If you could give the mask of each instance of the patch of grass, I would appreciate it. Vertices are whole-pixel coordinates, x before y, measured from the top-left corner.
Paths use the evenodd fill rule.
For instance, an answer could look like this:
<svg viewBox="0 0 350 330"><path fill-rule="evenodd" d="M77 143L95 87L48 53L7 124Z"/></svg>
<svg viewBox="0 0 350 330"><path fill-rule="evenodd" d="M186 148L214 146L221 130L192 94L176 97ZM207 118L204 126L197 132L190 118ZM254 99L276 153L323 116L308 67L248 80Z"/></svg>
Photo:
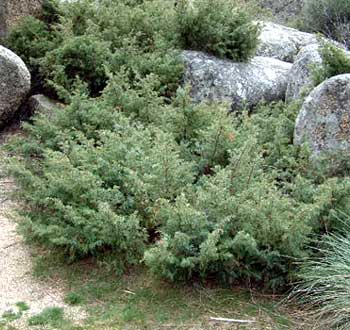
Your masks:
<svg viewBox="0 0 350 330"><path fill-rule="evenodd" d="M323 244L319 251L319 255L304 262L299 274L301 282L294 291L294 299L297 299L304 304L304 308L309 310L311 315L315 315L330 329L346 330L350 328L350 294L349 290L350 282L350 246L349 227L344 234L340 235L329 234L323 238Z"/></svg>
<svg viewBox="0 0 350 330"><path fill-rule="evenodd" d="M11 322L20 318L21 316L21 314L19 313L14 313L16 312L9 310L11 311L5 311L2 315L2 317L5 321L10 322Z"/></svg>
<svg viewBox="0 0 350 330"><path fill-rule="evenodd" d="M82 298L82 308L85 308L89 316L82 326L84 330L125 329L133 330L188 329L198 330L227 329L227 325L215 324L209 321L209 316L245 319L253 319L257 321L249 330L280 329L296 329L293 319L288 315L288 311L278 306L279 297L269 296L265 297L253 291L242 289L219 288L211 282L201 283L195 283L190 286L170 283L154 279L143 267L137 267L129 270L125 276L117 276L114 272L109 270L102 264L93 259L87 259L67 266L56 255L49 254L37 256L35 265L36 275L47 280L63 280L69 288L69 292ZM245 329L242 325L241 329Z"/></svg>
<svg viewBox="0 0 350 330"><path fill-rule="evenodd" d="M49 325L55 326L63 323L64 321L64 312L62 308L56 307L49 307L45 309L40 313L36 315L35 315L28 319L28 323L30 326Z"/></svg>
<svg viewBox="0 0 350 330"><path fill-rule="evenodd" d="M21 318L23 314L23 312L29 310L29 306L24 302L17 302L16 305L18 309L18 312L12 311L13 310L6 311L1 315L0 319L0 330L2 329L1 326L5 326L4 325L12 322Z"/></svg>
<svg viewBox="0 0 350 330"><path fill-rule="evenodd" d="M11 310L7 311L4 312L0 317L0 330L15 330L17 329L10 324L10 323L17 320L21 318L24 312L30 309L28 305L24 302L17 302L16 305L18 309L18 311L16 312Z"/></svg>
<svg viewBox="0 0 350 330"><path fill-rule="evenodd" d="M66 295L64 300L67 304L72 305L78 305L82 304L84 300L82 296L74 292L71 292Z"/></svg>
<svg viewBox="0 0 350 330"><path fill-rule="evenodd" d="M20 312L22 312L26 311L30 309L29 305L27 303L20 301L22 302L17 302L16 305L18 308Z"/></svg>

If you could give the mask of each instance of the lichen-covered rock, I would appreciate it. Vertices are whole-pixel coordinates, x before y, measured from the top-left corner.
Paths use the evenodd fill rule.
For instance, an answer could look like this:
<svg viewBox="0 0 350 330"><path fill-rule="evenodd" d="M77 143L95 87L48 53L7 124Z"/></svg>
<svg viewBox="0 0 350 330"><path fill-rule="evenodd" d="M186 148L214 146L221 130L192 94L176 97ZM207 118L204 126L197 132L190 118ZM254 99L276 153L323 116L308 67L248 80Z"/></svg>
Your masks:
<svg viewBox="0 0 350 330"><path fill-rule="evenodd" d="M317 39L315 35L308 33L302 32L298 30L281 25L270 22L260 22L262 29L259 38L259 43L256 55L261 56L270 57L289 62L293 62L300 49L307 45L317 43Z"/></svg>
<svg viewBox="0 0 350 330"><path fill-rule="evenodd" d="M2 46L0 46L0 126L5 124L7 120L11 118L17 111L30 89L30 74L25 64L16 54Z"/></svg>
<svg viewBox="0 0 350 330"><path fill-rule="evenodd" d="M329 152L334 153L346 151L350 152L350 74L345 74L330 78L314 89L306 99L297 118L294 136L294 143L299 145L305 142L309 144L314 157L318 156L323 152Z"/></svg>
<svg viewBox="0 0 350 330"><path fill-rule="evenodd" d="M251 107L264 100L268 102L280 100L284 99L287 86L287 77L292 65L275 59L262 57L256 57L247 63L236 63L229 60L220 59L197 51L184 51L182 56L184 60L186 69L184 78L185 82L191 84L191 96L195 102L208 101L224 101L230 103L233 111L245 106Z"/></svg>
<svg viewBox="0 0 350 330"><path fill-rule="evenodd" d="M313 87L312 76L312 66L322 64L322 58L319 52L319 44L310 44L310 45L303 47L298 54L290 72L288 76L288 83L286 95L286 100L289 101L295 100L300 98L305 90Z"/></svg>
<svg viewBox="0 0 350 330"><path fill-rule="evenodd" d="M0 0L0 37L4 37L10 29L14 26L21 20L25 17L29 15L40 15L42 7L43 0Z"/></svg>

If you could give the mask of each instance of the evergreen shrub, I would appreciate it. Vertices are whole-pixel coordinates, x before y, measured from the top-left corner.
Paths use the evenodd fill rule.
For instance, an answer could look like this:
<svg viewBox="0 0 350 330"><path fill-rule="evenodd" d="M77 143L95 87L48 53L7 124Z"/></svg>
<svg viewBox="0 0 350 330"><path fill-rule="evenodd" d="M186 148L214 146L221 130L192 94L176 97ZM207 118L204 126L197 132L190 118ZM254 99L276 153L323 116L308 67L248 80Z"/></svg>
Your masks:
<svg viewBox="0 0 350 330"><path fill-rule="evenodd" d="M237 7L234 2L222 0L205 0L191 1L181 0L177 8L176 15L180 44L185 49L201 50L215 55L219 57L228 58L240 62L248 61L254 54L258 43L259 25L252 22L251 18L247 11L242 10Z"/></svg>
<svg viewBox="0 0 350 330"><path fill-rule="evenodd" d="M171 98L180 82L184 68L178 51L182 48L190 48L207 51L221 57L226 57L239 61L247 61L253 54L257 45L258 27L252 23L252 19L246 11L222 0L208 0L195 2L196 8L192 10L189 1L183 0L176 6L177 1L150 0L146 1L124 1L106 0L101 1L83 0L61 4L58 8L55 1L49 0L46 5L43 21L30 17L12 31L6 42L7 46L24 59L35 73L40 72L42 78L46 83L45 87L67 100L67 92L72 92L78 83L86 82L90 95L98 96L105 86L107 74L126 68L131 78L138 76L144 77L151 73L158 75L160 83L157 90L162 94ZM211 11L213 5L217 10Z"/></svg>
<svg viewBox="0 0 350 330"><path fill-rule="evenodd" d="M312 235L341 228L334 210L349 212L350 181L347 176L337 177L315 168L310 162L307 147L293 146L293 129L299 106L282 103L259 105L253 113L239 112L235 116L228 114L226 104L192 104L190 97L190 86L179 87L184 67L179 56L180 45L204 46L206 51L240 60L248 59L255 44L257 29L243 12L233 11L231 5L213 0L223 11L216 10L207 16L210 0L194 2L195 10L183 2L161 1L100 0L82 0L64 4L51 26L30 18L32 24L51 41L53 46L45 50L41 39L30 33L28 41L36 51L33 56L26 47L25 37L30 32L11 34L10 39L37 65L46 85L67 102L65 107L57 109L50 114L37 114L23 126L23 134L13 139L6 146L9 157L6 174L14 177L19 188L15 193L20 202L25 235L53 249L63 250L70 259L113 254L117 265L126 266L143 260L154 273L171 280L212 277L230 283L237 281L262 284L277 289L290 280L297 268L295 262L311 253L309 246Z"/></svg>
<svg viewBox="0 0 350 330"><path fill-rule="evenodd" d="M306 0L304 6L302 16L302 23L305 28L310 31L323 33L323 34L332 39L338 40L348 46L350 45L350 2L347 0Z"/></svg>
<svg viewBox="0 0 350 330"><path fill-rule="evenodd" d="M55 33L54 29L54 25L57 24L60 14L59 7L56 1L52 0L44 0L42 7L42 13L40 19L35 17L29 16L25 17L19 24L12 29L4 41L5 46L9 48L15 53L21 57L31 72L32 93L42 92L43 91L50 94L50 89L45 88L44 78L40 73L40 68L39 59L43 58L46 53L54 49L60 42L61 36Z"/></svg>
<svg viewBox="0 0 350 330"><path fill-rule="evenodd" d="M350 54L342 49L337 47L329 42L322 42L322 46L320 51L322 59L322 64L312 67L314 85L318 86L317 85L331 77L343 74L350 73Z"/></svg>

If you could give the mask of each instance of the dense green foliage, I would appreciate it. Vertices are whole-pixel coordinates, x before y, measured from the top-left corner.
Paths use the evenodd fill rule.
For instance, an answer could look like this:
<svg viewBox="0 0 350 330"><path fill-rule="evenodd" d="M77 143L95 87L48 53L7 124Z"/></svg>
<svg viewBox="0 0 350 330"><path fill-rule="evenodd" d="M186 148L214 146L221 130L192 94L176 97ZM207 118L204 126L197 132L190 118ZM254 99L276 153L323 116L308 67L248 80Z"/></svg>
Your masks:
<svg viewBox="0 0 350 330"><path fill-rule="evenodd" d="M307 0L304 5L302 19L303 24L306 29L313 32L319 32L331 38L339 41L349 46L350 44L350 2L347 0Z"/></svg>
<svg viewBox="0 0 350 330"><path fill-rule="evenodd" d="M48 50L52 49L51 35L44 21L42 21L31 16L27 16L22 22L20 26L16 26L11 32L6 41L9 46L20 55L23 60L28 66L32 72L36 66L35 59L43 57Z"/></svg>
<svg viewBox="0 0 350 330"><path fill-rule="evenodd" d="M32 124L25 124L26 137L12 142L8 148L15 153L7 169L22 188L18 193L27 206L23 211L28 235L50 246L64 248L72 258L109 252L117 252L118 264L137 262L146 248L145 263L157 274L175 280L213 275L225 281L241 280L265 282L274 287L283 284L288 273L293 272L295 259L308 255L307 247L311 233L336 225L333 210L340 208L346 211L349 205L349 181L342 179L317 177L308 161L308 153L291 145L296 107L287 108L282 104L261 107L258 114L251 116L244 115L234 118L227 116L225 109L218 106L190 105L186 90L180 90L170 105L150 91L152 84L149 78L140 82L138 91L127 86L122 90L119 85L123 78L126 85L127 77L119 76L111 79L101 99L93 99L80 95L73 96L71 104L51 118L41 115L37 116ZM148 249L146 233L159 231L161 237L154 248Z"/></svg>
<svg viewBox="0 0 350 330"><path fill-rule="evenodd" d="M98 2L85 0L71 3L56 11L60 16L56 23L41 23L33 19L20 26L17 31L33 25L55 45L45 50L41 39L30 33L13 33L9 40L33 62L46 82L68 104L49 115L37 114L30 123L24 124L24 134L10 142L6 148L12 156L7 165L7 174L15 177L19 188L17 196L24 205L21 211L26 235L50 247L63 250L72 259L93 255L112 255L117 265L123 267L143 260L154 273L172 280L213 277L230 283L234 281L259 282L274 288L281 286L292 276L295 269L295 261L310 254L309 245L312 234L339 227L334 210L349 211L350 181L346 175L340 179L318 169L310 163L307 148L293 145L293 129L299 105L272 104L259 106L252 115L243 111L235 116L227 114L227 105L192 104L189 96L190 86L179 87L183 69L177 48L179 44L212 51L218 55L247 60L255 46L257 31L246 15L217 0L195 2L199 7L194 11L181 2L176 9L172 1L119 1L105 0ZM226 10L206 16L210 3L220 5ZM26 35L36 51L33 59L25 41Z"/></svg>
<svg viewBox="0 0 350 330"><path fill-rule="evenodd" d="M350 55L342 49L337 47L329 42L322 42L322 46L320 52L322 59L322 64L313 67L313 77L314 85L316 86L327 79L338 75L343 74L350 73Z"/></svg>
<svg viewBox="0 0 350 330"><path fill-rule="evenodd" d="M194 190L178 197L175 202L164 201L157 215L159 223L164 223L162 239L157 246L146 252L145 261L156 274L161 274L170 279L184 280L194 276L218 275L225 281L240 279L263 281L277 288L285 281L286 274L293 272L295 260L307 255L310 235L325 228L331 230L339 225L333 212L338 208L348 211L349 194L349 180L327 179L308 162L308 152L291 145L292 134L297 107L287 108L281 104L277 105L260 107L257 114L242 118L233 124L235 128L234 139L229 148L229 160L227 166L215 168L211 176L203 176Z"/></svg>
<svg viewBox="0 0 350 330"><path fill-rule="evenodd" d="M238 61L246 61L254 54L257 44L257 38L259 30L258 25L252 24L248 13L237 8L233 2L218 0L198 0L191 3L181 0L179 3L177 11L177 22L181 47L187 49L202 50L213 54L219 57L224 57Z"/></svg>
<svg viewBox="0 0 350 330"><path fill-rule="evenodd" d="M97 95L106 86L107 76L105 67L111 59L112 55L109 48L109 44L92 36L83 35L79 36L67 37L61 47L54 49L46 54L46 55L40 62L40 68L44 75L54 83L58 92L61 88L66 91L72 90L78 79L85 83L91 95Z"/></svg>
<svg viewBox="0 0 350 330"><path fill-rule="evenodd" d="M316 314L321 319L323 324L330 328L338 329L342 330L349 329L350 323L350 295L349 291L350 281L349 275L350 271L350 242L347 229L346 235L328 235L324 240L324 244L319 252L319 257L308 260L304 265L300 273L301 283L295 290L294 294L302 303L311 305L311 312Z"/></svg>
<svg viewBox="0 0 350 330"><path fill-rule="evenodd" d="M43 78L41 75L39 61L46 53L55 48L56 44L56 38L45 22L28 15L22 22L21 25L14 28L6 39L5 44L21 57L30 70L32 79L32 88L34 92L43 90L47 91L44 85Z"/></svg>
<svg viewBox="0 0 350 330"><path fill-rule="evenodd" d="M46 88L55 93L62 99L67 100L70 92L78 84L85 83L91 96L98 96L105 86L109 72L115 72L125 68L132 79L136 76L144 77L152 73L159 77L159 85L153 87L168 97L173 95L182 77L182 64L179 56L179 49L188 48L200 50L241 61L246 61L252 56L257 44L258 28L246 11L237 7L234 3L221 0L192 1L190 6L188 0L182 0L176 5L177 1L147 0L149 1L106 0L100 1L98 5L93 0L79 0L60 7L50 0L44 13L44 21L31 17L25 20L11 32L6 42L7 46L23 58L33 71L33 78L46 81ZM212 11L213 5L218 10Z"/></svg>
<svg viewBox="0 0 350 330"><path fill-rule="evenodd" d="M23 19L20 24L14 27L4 42L7 47L11 49L22 58L30 70L32 78L32 92L43 92L51 94L53 91L44 84L45 76L40 69L40 59L44 57L46 53L54 49L61 42L63 36L55 33L55 25L58 24L60 13L59 7L56 0L44 0L42 3L42 11L40 19L28 16Z"/></svg>

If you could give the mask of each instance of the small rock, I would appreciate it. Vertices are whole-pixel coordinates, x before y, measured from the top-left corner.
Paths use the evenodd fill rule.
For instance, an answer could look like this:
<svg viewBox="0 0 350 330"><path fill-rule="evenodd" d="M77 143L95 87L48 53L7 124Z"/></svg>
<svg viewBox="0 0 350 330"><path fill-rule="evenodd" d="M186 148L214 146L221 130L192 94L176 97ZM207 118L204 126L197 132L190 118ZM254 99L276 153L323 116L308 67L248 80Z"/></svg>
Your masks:
<svg viewBox="0 0 350 330"><path fill-rule="evenodd" d="M42 94L38 94L30 97L28 101L28 109L31 114L43 113L47 115L48 117L52 117L54 113L54 109L57 108L64 106L62 104L54 100L53 100Z"/></svg>
<svg viewBox="0 0 350 330"><path fill-rule="evenodd" d="M286 95L286 100L290 101L299 99L307 88L312 88L313 84L312 77L312 65L322 65L322 58L319 52L319 44L312 44L302 48L298 54L290 72L288 76L288 83Z"/></svg>
<svg viewBox="0 0 350 330"><path fill-rule="evenodd" d="M297 118L294 136L294 144L299 145L305 142L309 144L314 158L318 156L323 152L341 153L350 151L350 74L345 74L330 78L314 89L306 99Z"/></svg>
<svg viewBox="0 0 350 330"><path fill-rule="evenodd" d="M0 126L3 126L17 111L30 89L30 74L25 64L18 56L8 49L0 45Z"/></svg>
<svg viewBox="0 0 350 330"><path fill-rule="evenodd" d="M184 81L192 86L191 95L195 102L200 102L204 100L218 102L230 102L232 110L237 110L244 106L252 107L262 101L270 102L273 101L284 100L287 86L287 79L288 73L292 66L290 63L283 62L275 59L262 57L256 57L247 63L236 63L229 60L221 59L196 51L184 51L182 55L186 66Z"/></svg>

